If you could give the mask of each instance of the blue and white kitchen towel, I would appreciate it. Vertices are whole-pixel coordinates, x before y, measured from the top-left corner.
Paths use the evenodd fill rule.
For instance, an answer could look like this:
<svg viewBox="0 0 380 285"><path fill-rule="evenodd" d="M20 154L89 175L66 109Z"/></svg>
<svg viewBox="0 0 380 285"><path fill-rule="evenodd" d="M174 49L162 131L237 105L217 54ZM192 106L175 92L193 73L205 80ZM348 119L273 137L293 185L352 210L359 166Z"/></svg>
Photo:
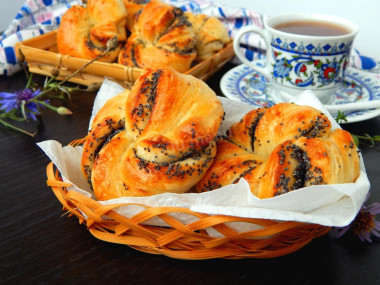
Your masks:
<svg viewBox="0 0 380 285"><path fill-rule="evenodd" d="M70 6L81 3L81 0L27 0L9 26L0 38L0 75L11 75L20 70L21 68L17 61L14 49L16 43L45 33L55 29L59 26L61 17ZM248 25L256 25L263 28L263 20L266 16L250 10L242 8L228 8L208 0L161 0L164 2L179 7L185 11L190 11L194 13L201 13L219 18L226 26L232 38L241 27ZM265 50L265 44L262 38L256 34L249 34L242 39L243 48L247 58L253 60L264 58ZM379 62L369 57L360 55L355 49L352 53L350 64L357 68L369 70L373 72L380 72L380 66Z"/></svg>

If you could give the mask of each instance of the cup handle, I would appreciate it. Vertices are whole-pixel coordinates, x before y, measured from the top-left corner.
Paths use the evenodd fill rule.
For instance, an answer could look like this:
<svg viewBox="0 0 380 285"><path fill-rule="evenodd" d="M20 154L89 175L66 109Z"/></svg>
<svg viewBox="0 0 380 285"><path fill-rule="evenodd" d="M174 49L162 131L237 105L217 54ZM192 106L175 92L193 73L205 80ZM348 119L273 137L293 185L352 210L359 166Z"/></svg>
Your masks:
<svg viewBox="0 0 380 285"><path fill-rule="evenodd" d="M267 78L271 78L272 76L268 69L268 63L270 42L270 37L267 31L264 29L254 26L247 26L242 28L241 28L238 32L233 41L233 47L236 55L243 63L247 65L254 70L257 71L267 77ZM240 46L240 40L246 33L256 33L260 35L265 41L267 47L266 58L266 65L262 67L252 64L252 62L248 60L245 56L241 51Z"/></svg>

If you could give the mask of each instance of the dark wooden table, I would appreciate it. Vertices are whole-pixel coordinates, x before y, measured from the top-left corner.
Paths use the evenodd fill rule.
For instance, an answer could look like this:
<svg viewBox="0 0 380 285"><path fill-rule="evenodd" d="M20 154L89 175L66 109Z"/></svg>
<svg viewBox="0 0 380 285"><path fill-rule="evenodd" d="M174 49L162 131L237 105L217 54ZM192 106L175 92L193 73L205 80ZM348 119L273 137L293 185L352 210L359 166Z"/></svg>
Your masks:
<svg viewBox="0 0 380 285"><path fill-rule="evenodd" d="M46 175L45 170L49 160L35 143L50 139L58 140L64 145L75 139L85 136L95 93L81 93L73 95L71 108L75 115L68 117L61 117L50 111L44 111L38 134L33 139L0 126L0 284L7 284L162 284L332 284L380 284L380 248L379 239L374 239L373 243L362 243L357 237L350 233L337 240L329 234L315 240L300 250L287 256L273 259L253 259L231 260L218 259L199 261L176 260L164 256L142 253L126 246L104 242L94 238L76 218L68 218L64 213L60 204L46 184ZM369 202L380 201L380 153L369 147L361 147L371 185L371 196ZM342 125L344 129L356 134L380 134L380 117L362 122ZM24 88L26 80L22 72L12 77L0 77L0 91L13 91ZM233 66L229 64L206 82L220 95L219 86L220 76Z"/></svg>

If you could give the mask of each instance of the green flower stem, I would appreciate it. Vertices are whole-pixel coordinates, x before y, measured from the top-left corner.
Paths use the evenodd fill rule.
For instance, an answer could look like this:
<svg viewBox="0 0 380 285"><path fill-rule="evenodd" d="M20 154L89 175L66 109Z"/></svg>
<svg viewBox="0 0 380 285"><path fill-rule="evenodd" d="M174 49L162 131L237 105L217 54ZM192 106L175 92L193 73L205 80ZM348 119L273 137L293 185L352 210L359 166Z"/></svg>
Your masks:
<svg viewBox="0 0 380 285"><path fill-rule="evenodd" d="M50 95L52 96L49 96L49 100L50 99L65 100L65 96L61 94L60 95L54 96Z"/></svg>
<svg viewBox="0 0 380 285"><path fill-rule="evenodd" d="M28 81L26 86L25 89L29 88L32 82L32 75L31 73L28 77Z"/></svg>
<svg viewBox="0 0 380 285"><path fill-rule="evenodd" d="M361 144L371 148L372 149L378 152L380 152L380 150L375 147L374 146L367 143L361 142Z"/></svg>
<svg viewBox="0 0 380 285"><path fill-rule="evenodd" d="M1 119L0 118L0 123L7 127L12 129L16 131L18 131L29 136L34 137L36 133L37 132L31 133L26 131L13 125L8 123Z"/></svg>
<svg viewBox="0 0 380 285"><path fill-rule="evenodd" d="M0 116L0 118L6 118L16 121L21 122L26 120L23 118L18 117L13 113L15 112L11 111L6 113L1 113Z"/></svg>
<svg viewBox="0 0 380 285"><path fill-rule="evenodd" d="M93 59L87 63L79 69L74 72L69 76L64 79L57 84L45 90L35 97L27 102L25 103L28 103L33 100L37 100L38 99L44 95L52 91L58 87L59 87L65 83L84 69L95 61L100 59L105 56L112 50L116 48L116 44L112 45L107 43L107 47L106 51L102 54ZM109 40L109 42L112 41L117 43L116 39L116 35L115 37Z"/></svg>
<svg viewBox="0 0 380 285"><path fill-rule="evenodd" d="M43 101L38 101L38 103L55 112L57 112L57 110L58 108L51 105Z"/></svg>
<svg viewBox="0 0 380 285"><path fill-rule="evenodd" d="M376 137L364 136L359 135L355 135L357 138L367 140L373 141L380 142L380 138Z"/></svg>
<svg viewBox="0 0 380 285"><path fill-rule="evenodd" d="M46 86L49 86L56 78L56 76L51 77L46 83Z"/></svg>
<svg viewBox="0 0 380 285"><path fill-rule="evenodd" d="M26 103L25 100L22 100L21 103L21 109L22 115L25 120L27 120L27 117L25 107Z"/></svg>

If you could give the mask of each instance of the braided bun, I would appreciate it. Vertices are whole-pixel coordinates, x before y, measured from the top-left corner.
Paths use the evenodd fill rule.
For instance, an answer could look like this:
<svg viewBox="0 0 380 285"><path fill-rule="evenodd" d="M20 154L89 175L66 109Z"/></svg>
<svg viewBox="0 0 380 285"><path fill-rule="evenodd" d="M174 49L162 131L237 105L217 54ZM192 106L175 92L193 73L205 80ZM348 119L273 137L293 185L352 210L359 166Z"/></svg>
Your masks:
<svg viewBox="0 0 380 285"><path fill-rule="evenodd" d="M339 129L332 131L329 119L321 112L311 107L287 103L281 103L269 108L256 109L250 112L239 122L231 126L226 137L219 139L217 143L217 155L214 162L203 179L196 185L197 191L209 191L233 183L237 183L242 177L247 180L253 194L260 198L268 198L311 185L316 185L354 182L359 175L359 158L351 135L346 131Z"/></svg>

